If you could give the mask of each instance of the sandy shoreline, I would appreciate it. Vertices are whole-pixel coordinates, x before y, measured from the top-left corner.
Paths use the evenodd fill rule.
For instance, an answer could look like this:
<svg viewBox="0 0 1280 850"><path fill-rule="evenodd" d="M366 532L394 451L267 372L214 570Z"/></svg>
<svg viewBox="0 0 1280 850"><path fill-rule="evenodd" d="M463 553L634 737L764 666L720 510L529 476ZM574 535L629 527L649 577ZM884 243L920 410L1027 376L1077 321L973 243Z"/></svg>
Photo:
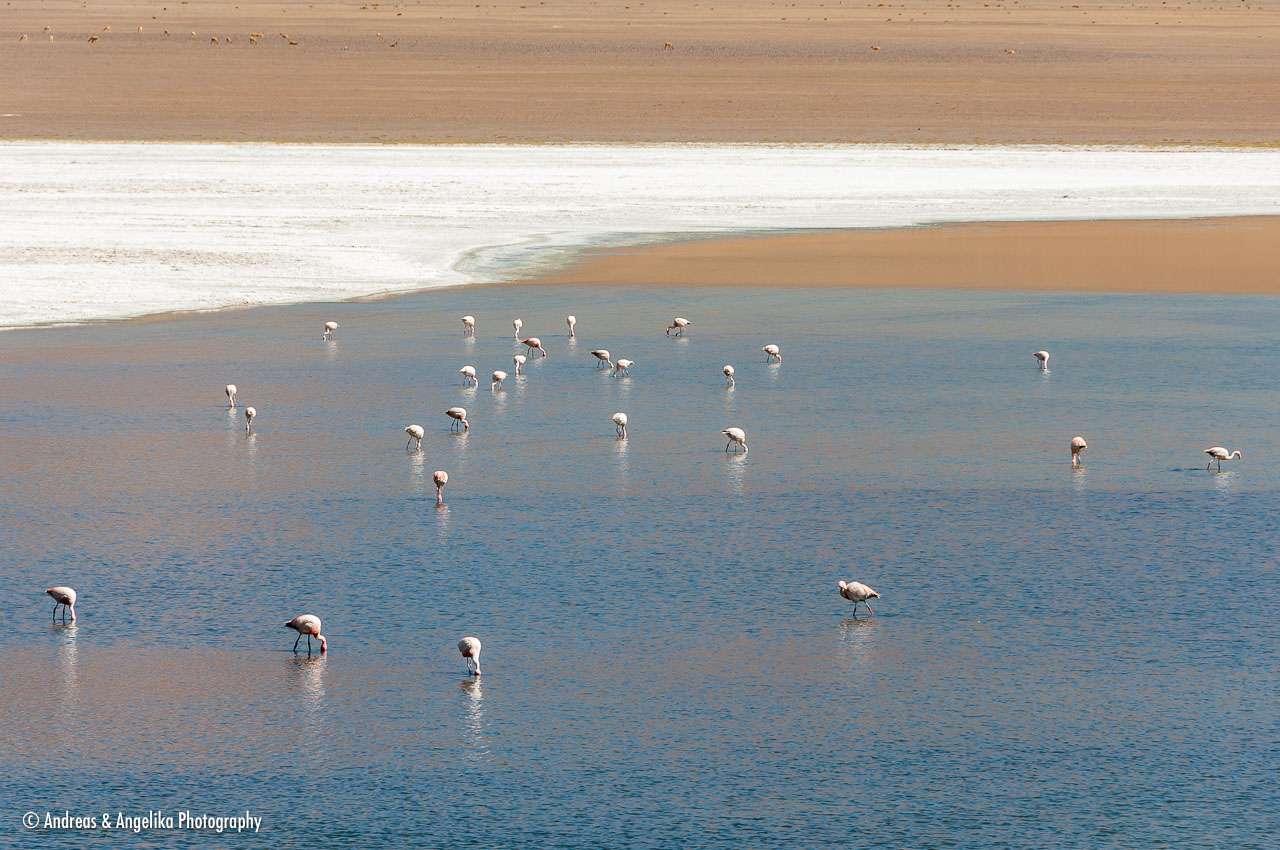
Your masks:
<svg viewBox="0 0 1280 850"><path fill-rule="evenodd" d="M1177 3L939 2L848 3L819 0L782 4L761 0L694 4L667 0L610 4L573 0L400 4L317 4L113 2L85 5L13 0L0 20L0 138L378 142L694 142L1083 143L1276 145L1280 140L1280 10L1254 4L1189 0Z"/></svg>
<svg viewBox="0 0 1280 850"><path fill-rule="evenodd" d="M885 230L849 230L762 237L729 237L627 249L593 251L565 270L519 283L686 286L851 287L1042 290L1091 292L1280 295L1280 217L1259 216L1179 220L1149 220L969 223Z"/></svg>

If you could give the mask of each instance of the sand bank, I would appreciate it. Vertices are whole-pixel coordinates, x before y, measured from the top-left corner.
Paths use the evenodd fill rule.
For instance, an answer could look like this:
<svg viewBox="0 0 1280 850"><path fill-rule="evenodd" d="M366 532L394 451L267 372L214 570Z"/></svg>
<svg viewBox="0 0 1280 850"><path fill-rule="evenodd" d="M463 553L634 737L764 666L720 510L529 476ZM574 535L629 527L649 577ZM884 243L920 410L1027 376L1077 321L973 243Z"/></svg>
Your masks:
<svg viewBox="0 0 1280 850"><path fill-rule="evenodd" d="M1101 292L1280 294L1280 216L1186 220L1037 222L967 224L887 230L844 231L752 238L725 238L588 254L579 264L533 282L568 284L699 286L835 286L1053 290Z"/></svg>
<svg viewBox="0 0 1280 850"><path fill-rule="evenodd" d="M843 2L836 0L702 2L595 2L591 0L402 3L132 2L82 3L11 0L0 20L0 138L155 139L367 142L582 141L660 142L681 141L1055 143L1200 143L1275 144L1280 138L1280 9L1250 1L1180 0L1176 3L962 2Z"/></svg>

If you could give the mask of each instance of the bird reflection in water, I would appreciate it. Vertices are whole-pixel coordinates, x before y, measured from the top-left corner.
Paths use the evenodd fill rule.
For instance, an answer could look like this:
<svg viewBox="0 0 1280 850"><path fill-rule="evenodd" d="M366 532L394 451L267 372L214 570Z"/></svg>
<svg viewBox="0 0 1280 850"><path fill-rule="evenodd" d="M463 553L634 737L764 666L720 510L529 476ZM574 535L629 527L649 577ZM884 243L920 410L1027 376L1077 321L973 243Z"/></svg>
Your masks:
<svg viewBox="0 0 1280 850"><path fill-rule="evenodd" d="M1082 492L1086 489L1088 470L1083 466L1072 467L1072 479L1074 491Z"/></svg>
<svg viewBox="0 0 1280 850"><path fill-rule="evenodd" d="M467 759L473 762L489 760L489 747L485 732L486 726L483 699L483 686L479 677L467 679L459 683L459 688L467 698L463 726L469 747Z"/></svg>
<svg viewBox="0 0 1280 850"><path fill-rule="evenodd" d="M425 470L426 462L425 453L418 451L410 455L410 471L413 490L420 497L427 498Z"/></svg>
<svg viewBox="0 0 1280 850"><path fill-rule="evenodd" d="M617 437L613 445L613 452L615 460L615 484L619 493L624 495L628 492L629 480L629 441L624 437Z"/></svg>
<svg viewBox="0 0 1280 850"><path fill-rule="evenodd" d="M315 656L294 655L286 659L287 675L294 706L300 709L307 726L312 733L317 735L322 732L323 713L326 695L324 681L327 658L323 653Z"/></svg>
<svg viewBox="0 0 1280 850"><path fill-rule="evenodd" d="M745 470L748 454L731 454L727 456L729 482L735 495L742 496L745 492Z"/></svg>
<svg viewBox="0 0 1280 850"><path fill-rule="evenodd" d="M876 618L858 618L848 617L840 620L840 649L838 655L838 668L844 671L864 671L875 662L877 644L876 632L880 625Z"/></svg>
<svg viewBox="0 0 1280 850"><path fill-rule="evenodd" d="M76 706L78 693L78 659L77 638L79 626L73 622L57 622L51 625L52 632L60 638L58 649L58 681L60 692L60 705L64 710Z"/></svg>

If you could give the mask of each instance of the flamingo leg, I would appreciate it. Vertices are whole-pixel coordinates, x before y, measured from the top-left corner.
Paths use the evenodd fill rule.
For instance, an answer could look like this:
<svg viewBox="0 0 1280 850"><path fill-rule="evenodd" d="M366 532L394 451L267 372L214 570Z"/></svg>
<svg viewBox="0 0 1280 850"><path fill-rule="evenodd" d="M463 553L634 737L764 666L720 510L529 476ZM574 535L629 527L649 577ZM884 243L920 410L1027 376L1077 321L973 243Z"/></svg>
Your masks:
<svg viewBox="0 0 1280 850"><path fill-rule="evenodd" d="M58 609L61 604L55 601L55 606L53 610L53 614L52 619L56 621L57 617Z"/></svg>
<svg viewBox="0 0 1280 850"><path fill-rule="evenodd" d="M874 613L870 607L869 602L864 602L864 603L870 615Z"/></svg>
<svg viewBox="0 0 1280 850"><path fill-rule="evenodd" d="M309 634L307 635L308 639L308 654L310 654L312 650L311 635Z"/></svg>
<svg viewBox="0 0 1280 850"><path fill-rule="evenodd" d="M296 638L294 648L293 646L293 651L296 652L299 643L302 636L300 632Z"/></svg>

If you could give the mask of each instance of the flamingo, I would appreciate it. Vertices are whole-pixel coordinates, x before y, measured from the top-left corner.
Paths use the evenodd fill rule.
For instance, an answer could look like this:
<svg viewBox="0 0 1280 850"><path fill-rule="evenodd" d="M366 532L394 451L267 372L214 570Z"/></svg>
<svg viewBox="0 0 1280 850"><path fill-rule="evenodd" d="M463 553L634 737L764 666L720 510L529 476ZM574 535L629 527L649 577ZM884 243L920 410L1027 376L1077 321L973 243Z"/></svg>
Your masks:
<svg viewBox="0 0 1280 850"><path fill-rule="evenodd" d="M473 672L476 677L481 675L480 663L479 659L482 647L480 640L476 637L468 636L462 638L458 644L459 651L465 660L469 674Z"/></svg>
<svg viewBox="0 0 1280 850"><path fill-rule="evenodd" d="M546 350L542 347L540 339L536 337L530 337L520 342L528 347L528 353L532 356L533 351L537 350L541 352L544 359L547 355Z"/></svg>
<svg viewBox="0 0 1280 850"><path fill-rule="evenodd" d="M685 328L693 323L689 320L682 317L676 317L667 329L667 334L669 337L674 329L676 337L682 336Z"/></svg>
<svg viewBox="0 0 1280 850"><path fill-rule="evenodd" d="M339 328L339 324L334 321L329 321L324 324L324 330L322 336L322 340L328 340L332 334L334 332Z"/></svg>
<svg viewBox="0 0 1280 850"><path fill-rule="evenodd" d="M305 634L308 638L308 655L311 651L311 635L316 636L320 642L320 653L327 653L327 640L321 632L321 619L315 615L303 614L285 623L285 627L290 628L298 632L298 637L295 641L293 652L297 651L298 643Z"/></svg>
<svg viewBox="0 0 1280 850"><path fill-rule="evenodd" d="M1076 467L1081 464L1080 455L1088 446L1084 438L1080 436L1074 436L1070 443L1072 467Z"/></svg>
<svg viewBox="0 0 1280 850"><path fill-rule="evenodd" d="M245 409L246 423L246 433L251 432L251 423L257 412L255 407L250 406Z"/></svg>
<svg viewBox="0 0 1280 850"><path fill-rule="evenodd" d="M775 344L769 344L764 346L762 350L766 353L766 363L772 358L776 358L779 363L782 361L779 346Z"/></svg>
<svg viewBox="0 0 1280 850"><path fill-rule="evenodd" d="M622 412L617 412L611 417L616 426L616 432L619 437L626 438L627 434L626 428L629 420L627 414Z"/></svg>
<svg viewBox="0 0 1280 850"><path fill-rule="evenodd" d="M443 470L438 470L433 473L433 478L437 491L437 505L443 504L443 499L442 492L449 479L448 473Z"/></svg>
<svg viewBox="0 0 1280 850"><path fill-rule="evenodd" d="M476 370L474 366L467 365L461 368L459 371L464 377L464 384L469 386L472 385L478 385L478 381L476 375Z"/></svg>
<svg viewBox="0 0 1280 850"><path fill-rule="evenodd" d="M725 452L729 451L730 445L734 446L734 452L737 452L737 446L741 446L744 454L749 453L749 450L745 441L746 437L743 429L735 427L724 429L721 433L727 437L727 442Z"/></svg>
<svg viewBox="0 0 1280 850"><path fill-rule="evenodd" d="M415 450L421 450L421 443L425 433L424 428L416 424L411 424L403 430L408 434L410 439L406 443L406 451L409 447L409 442L416 440Z"/></svg>
<svg viewBox="0 0 1280 850"><path fill-rule="evenodd" d="M862 603L866 606L869 613L874 614L868 602L869 598L881 598L879 594L870 587L859 582L851 582L839 581L838 584L842 597L854 602L854 616L856 617L858 603Z"/></svg>
<svg viewBox="0 0 1280 850"><path fill-rule="evenodd" d="M1047 366L1050 355L1046 349L1033 352L1033 355L1037 360L1039 364L1039 369L1047 371Z"/></svg>
<svg viewBox="0 0 1280 850"><path fill-rule="evenodd" d="M623 358L619 358L615 365L614 377L616 377L624 372L626 372L633 363L633 361Z"/></svg>
<svg viewBox="0 0 1280 850"><path fill-rule="evenodd" d="M451 425L451 431L456 429L459 423L463 426L464 431L469 431L469 424L467 420L467 412L465 408L461 407L451 407L446 411L446 415L455 420Z"/></svg>
<svg viewBox="0 0 1280 850"><path fill-rule="evenodd" d="M1216 446L1204 450L1204 453L1210 456L1210 460L1206 467L1207 471L1216 459L1218 471L1221 471L1221 461L1242 458L1242 453L1238 450L1232 452L1225 448L1220 446Z"/></svg>
<svg viewBox="0 0 1280 850"><path fill-rule="evenodd" d="M726 364L722 370L727 379L727 387L734 387L736 384L734 377L735 371L734 366Z"/></svg>
<svg viewBox="0 0 1280 850"><path fill-rule="evenodd" d="M72 623L76 620L74 606L78 595L75 590L66 586L57 586L44 591L55 600L55 606L52 617L57 618L58 607L63 607L63 617L64 623L69 610Z"/></svg>
<svg viewBox="0 0 1280 850"><path fill-rule="evenodd" d="M495 370L492 374L492 379L491 392L496 392L496 390L508 376L505 371Z"/></svg>
<svg viewBox="0 0 1280 850"><path fill-rule="evenodd" d="M514 332L513 339L519 340L519 332L523 325L522 319L518 318L513 320L513 324Z"/></svg>
<svg viewBox="0 0 1280 850"><path fill-rule="evenodd" d="M526 363L527 359L524 355L517 354L513 356L514 369L514 373L517 377L521 374L520 369Z"/></svg>
<svg viewBox="0 0 1280 850"><path fill-rule="evenodd" d="M597 358L598 361L596 369L600 368L601 363L605 364L608 368L613 369L613 364L610 358L610 352L606 349L600 349L598 350L594 350L590 353Z"/></svg>
<svg viewBox="0 0 1280 850"><path fill-rule="evenodd" d="M466 315L460 318L464 326L464 336L469 335L474 337L475 333L475 317L470 315Z"/></svg>
<svg viewBox="0 0 1280 850"><path fill-rule="evenodd" d="M238 390L235 384L228 384L225 388L225 392L229 400L229 410L235 408L236 404L235 398Z"/></svg>
<svg viewBox="0 0 1280 850"><path fill-rule="evenodd" d="M566 318L566 322L569 328L569 337L574 339L575 335L576 316L572 315L568 315Z"/></svg>

